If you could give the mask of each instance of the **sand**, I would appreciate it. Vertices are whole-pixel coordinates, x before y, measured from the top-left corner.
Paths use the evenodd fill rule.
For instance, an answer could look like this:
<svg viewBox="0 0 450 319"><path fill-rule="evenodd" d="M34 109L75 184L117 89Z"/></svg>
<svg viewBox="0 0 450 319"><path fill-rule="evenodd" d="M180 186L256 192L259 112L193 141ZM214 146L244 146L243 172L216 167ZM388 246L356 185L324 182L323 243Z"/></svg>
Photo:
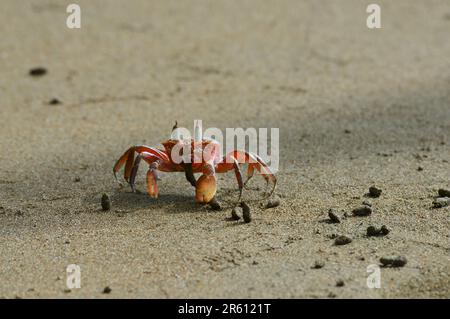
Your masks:
<svg viewBox="0 0 450 319"><path fill-rule="evenodd" d="M382 29L370 30L365 25L367 1L107 1L77 1L82 10L82 28L74 31L65 27L66 14L64 1L26 1L2 0L0 16L0 298L102 298L106 297L179 298L385 298L450 297L450 208L432 209L432 202L439 188L450 188L450 3L446 1L376 1L382 6ZM276 193L282 198L281 206L265 210L252 203L253 222L247 224L227 221L237 192L233 173L220 176L218 197L225 209L216 213L194 203L194 190L181 174L163 174L158 200L119 187L112 175L112 165L127 147L142 143L157 146L168 137L174 121L190 129L194 119L202 119L204 127L275 127L280 129L280 168ZM402 255L409 261L403 268L381 268L381 289L367 288L367 267L387 255ZM380 198L370 199L374 210L370 217L342 217L367 199L365 195L372 184L383 189ZM77 263L81 269L81 288L66 290L66 266ZM391 232L385 237L366 237L366 227L386 225ZM339 224L327 224L327 211L333 207L343 219ZM111 211L101 211L100 200L103 193L110 194L112 205ZM344 235L354 238L350 245L334 246L333 236ZM259 196L256 187L265 183L257 175L246 196ZM32 67L46 67L48 74L32 78L28 73ZM138 189L145 190L143 168L138 177ZM325 264L321 269L313 269L315 261ZM102 293L106 285L112 289L109 294ZM48 104L55 97L61 104Z"/></svg>

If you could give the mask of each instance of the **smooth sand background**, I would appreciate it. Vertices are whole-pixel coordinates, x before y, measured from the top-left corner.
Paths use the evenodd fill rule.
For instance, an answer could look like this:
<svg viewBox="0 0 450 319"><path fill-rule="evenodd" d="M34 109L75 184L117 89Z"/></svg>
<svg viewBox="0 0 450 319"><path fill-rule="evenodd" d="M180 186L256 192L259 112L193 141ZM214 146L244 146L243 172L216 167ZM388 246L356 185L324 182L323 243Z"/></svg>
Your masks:
<svg viewBox="0 0 450 319"><path fill-rule="evenodd" d="M77 1L82 7L82 29L70 30L65 27L67 1L0 1L0 296L8 298L149 297L273 297L277 298L310 297L450 297L450 208L430 209L438 188L450 188L450 2L431 0L377 1L382 7L382 30L370 30L365 26L367 1L117 1ZM165 174L160 184L160 198L156 200L117 187L111 172L113 163L128 146L141 143L155 145L168 138L174 120L191 129L194 119L202 119L205 127L279 127L281 164L277 192L283 199L280 207L263 211L253 204L253 221L246 225L227 221L236 186L232 172L220 178L219 197L227 207L222 212L212 212L193 203L194 192L182 174ZM326 224L328 208L335 208L342 214L361 204L370 185L384 189L381 198L371 200L375 211L371 217L348 217L340 224ZM392 253L406 256L409 263L402 269L382 269L382 289L367 289L367 266ZM81 288L65 293L66 265L80 264L82 273ZM366 226L384 224L392 231L386 238L366 238ZM100 196L105 192L111 195L114 207L108 212L100 211ZM333 233L353 236L351 245L333 246ZM45 66L49 73L39 79L28 76L29 68ZM316 260L325 262L323 269L311 269ZM62 100L62 105L48 105L52 97ZM141 169L138 188L145 188ZM345 281L345 287L335 287L338 279ZM107 285L113 290L107 295L101 293ZM254 178L254 188L263 180Z"/></svg>

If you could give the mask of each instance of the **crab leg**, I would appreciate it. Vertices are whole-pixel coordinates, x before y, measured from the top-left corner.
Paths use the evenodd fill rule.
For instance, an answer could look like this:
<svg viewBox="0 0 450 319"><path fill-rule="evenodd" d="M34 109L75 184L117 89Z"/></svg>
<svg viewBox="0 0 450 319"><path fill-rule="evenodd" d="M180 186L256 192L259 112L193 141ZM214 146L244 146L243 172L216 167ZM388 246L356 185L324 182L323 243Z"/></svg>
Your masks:
<svg viewBox="0 0 450 319"><path fill-rule="evenodd" d="M239 188L239 202L241 199L244 186L242 175L238 162L234 157L230 156L231 157L229 158L233 160L233 163L228 163L224 161L217 164L216 168L216 172L219 173L224 173L233 169L234 169L234 171Z"/></svg>
<svg viewBox="0 0 450 319"><path fill-rule="evenodd" d="M117 181L117 176L116 174L125 163L124 178L124 179L128 182L133 164L134 160L134 148L132 147L127 150L118 160L115 164L113 168L113 172L116 179Z"/></svg>
<svg viewBox="0 0 450 319"><path fill-rule="evenodd" d="M254 165L250 164L248 164L247 170L247 174L246 179L244 183L244 187L245 187L249 180L253 177L255 168Z"/></svg>
<svg viewBox="0 0 450 319"><path fill-rule="evenodd" d="M275 189L277 180L275 176L267 165L258 155L244 151L234 150L229 153L225 156L223 161L227 163L233 163L234 159L240 164L248 163L247 176L244 186L252 177L255 169L259 172L262 177L266 180L267 185L272 181L273 186L267 197L271 196Z"/></svg>
<svg viewBox="0 0 450 319"><path fill-rule="evenodd" d="M164 161L169 161L168 155L164 151L154 148L143 145L138 145L129 148L119 159L115 164L113 168L113 173L117 180L116 174L125 163L124 177L127 182L129 181L134 164L134 152L140 153L145 152L150 153L150 154L159 158Z"/></svg>
<svg viewBox="0 0 450 319"><path fill-rule="evenodd" d="M156 183L157 177L156 171L158 164L158 162L153 162L149 167L146 177L147 187L147 191L150 197L154 198L158 198L158 194L157 181Z"/></svg>
<svg viewBox="0 0 450 319"><path fill-rule="evenodd" d="M134 165L130 176L129 183L133 192L137 191L136 190L135 185L135 180L138 170L141 159L143 159L149 164L157 163L158 164L161 159L149 153L145 152L138 154L134 162ZM157 176L155 172L156 178Z"/></svg>
<svg viewBox="0 0 450 319"><path fill-rule="evenodd" d="M129 179L129 183L131 187L133 193L136 192L135 184L135 180L138 170L140 162L142 157L142 153L140 154L138 154L134 162L134 165Z"/></svg>
<svg viewBox="0 0 450 319"><path fill-rule="evenodd" d="M185 174L186 178L190 183L192 186L196 187L196 179L193 173L192 163L183 163L184 167Z"/></svg>

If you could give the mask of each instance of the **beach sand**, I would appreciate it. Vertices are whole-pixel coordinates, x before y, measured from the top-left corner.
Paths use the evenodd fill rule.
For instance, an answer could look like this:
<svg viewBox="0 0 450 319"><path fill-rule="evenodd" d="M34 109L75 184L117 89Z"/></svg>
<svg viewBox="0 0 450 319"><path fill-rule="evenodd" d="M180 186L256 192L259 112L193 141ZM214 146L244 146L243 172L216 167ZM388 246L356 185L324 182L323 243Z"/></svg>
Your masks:
<svg viewBox="0 0 450 319"><path fill-rule="evenodd" d="M366 7L371 1L221 1L77 1L82 11L82 29L67 29L65 1L26 1L2 0L0 16L0 298L114 298L385 298L450 297L450 208L431 209L439 188L450 189L450 1L376 1L381 5L382 29L371 30L366 27ZM256 202L250 202L253 220L249 223L227 221L238 192L233 172L219 176L218 196L224 210L215 212L194 202L194 191L182 173L162 175L157 200L118 186L111 171L115 161L130 146L142 143L155 146L168 138L175 120L183 127L192 128L195 119L202 119L204 127L280 128L280 163L276 193L281 199L281 206L262 210ZM381 269L381 289L367 288L368 267L379 264L380 257L398 255L408 258L405 267ZM81 288L68 290L66 267L72 263L81 266ZM373 214L366 217L353 217L350 212L367 199L372 203ZM366 228L385 224L391 232L383 237L366 237ZM245 198L256 198L264 179L255 175ZM110 211L101 211L100 200L103 193L109 194L113 205ZM346 246L334 246L335 235L348 235L354 240ZM339 224L329 224L327 213L331 207L342 217ZM379 198L364 197L373 184L383 190ZM28 70L37 67L47 68L47 75L31 77ZM145 169L139 171L137 189L145 190ZM324 264L321 269L313 269L316 262ZM112 288L109 294L102 293L106 286ZM61 104L49 104L55 97Z"/></svg>

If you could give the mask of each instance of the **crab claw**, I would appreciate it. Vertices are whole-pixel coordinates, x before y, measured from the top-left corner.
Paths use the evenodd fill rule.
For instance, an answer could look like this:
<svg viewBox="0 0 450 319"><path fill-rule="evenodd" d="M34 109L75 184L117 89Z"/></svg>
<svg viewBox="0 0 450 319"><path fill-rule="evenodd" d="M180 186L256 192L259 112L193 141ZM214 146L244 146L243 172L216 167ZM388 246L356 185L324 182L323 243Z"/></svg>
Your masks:
<svg viewBox="0 0 450 319"><path fill-rule="evenodd" d="M213 199L216 192L217 188L216 178L215 175L206 175L204 174L197 180L196 185L196 201L200 203L207 203L211 201Z"/></svg>

